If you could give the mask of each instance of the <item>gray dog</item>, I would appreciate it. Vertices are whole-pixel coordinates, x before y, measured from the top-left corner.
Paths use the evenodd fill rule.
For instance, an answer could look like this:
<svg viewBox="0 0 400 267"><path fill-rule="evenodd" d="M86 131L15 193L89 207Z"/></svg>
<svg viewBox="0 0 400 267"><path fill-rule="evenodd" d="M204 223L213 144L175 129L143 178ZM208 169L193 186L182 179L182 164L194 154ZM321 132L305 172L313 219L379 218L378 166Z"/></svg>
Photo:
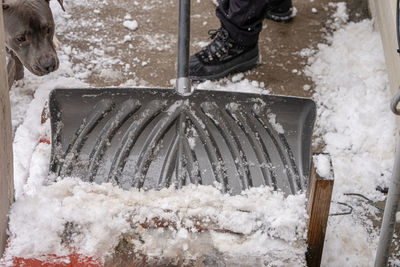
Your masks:
<svg viewBox="0 0 400 267"><path fill-rule="evenodd" d="M53 41L54 31L54 21L48 0L3 0L3 10L5 33L6 49L9 55L9 59L7 67L9 87L11 87L14 81L22 79L24 75L24 66L35 75L42 76L58 69L59 61L55 49ZM58 0L63 10L63 0Z"/></svg>

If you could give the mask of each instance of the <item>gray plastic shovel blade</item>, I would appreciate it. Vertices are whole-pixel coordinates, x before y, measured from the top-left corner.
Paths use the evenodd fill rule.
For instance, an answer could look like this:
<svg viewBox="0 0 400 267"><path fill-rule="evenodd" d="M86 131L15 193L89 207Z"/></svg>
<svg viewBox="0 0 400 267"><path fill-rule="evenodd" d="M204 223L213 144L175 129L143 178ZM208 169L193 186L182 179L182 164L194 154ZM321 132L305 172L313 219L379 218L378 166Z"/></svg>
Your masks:
<svg viewBox="0 0 400 267"><path fill-rule="evenodd" d="M126 189L133 187L147 189L168 187L173 185L179 188L190 183L206 185L218 185L224 193L237 194L250 187L266 185L282 190L287 194L292 194L305 189L308 178L311 154L310 148L315 116L315 104L311 99L246 93L196 90L189 98L179 95L173 89L159 88L89 88L85 89L56 89L51 92L49 105L50 109L52 136L51 172L62 177L73 176L89 182L112 182Z"/></svg>

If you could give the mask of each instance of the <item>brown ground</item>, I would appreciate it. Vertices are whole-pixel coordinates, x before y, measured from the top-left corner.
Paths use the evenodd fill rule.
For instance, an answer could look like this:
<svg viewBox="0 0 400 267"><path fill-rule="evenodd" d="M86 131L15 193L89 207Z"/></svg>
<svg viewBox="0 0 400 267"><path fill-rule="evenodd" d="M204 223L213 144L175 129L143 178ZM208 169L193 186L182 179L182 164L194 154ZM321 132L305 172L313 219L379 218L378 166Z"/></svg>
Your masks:
<svg viewBox="0 0 400 267"><path fill-rule="evenodd" d="M91 68L92 72L88 79L89 83L96 86L117 86L133 78L140 84L144 84L160 87L171 87L170 80L176 78L176 41L178 17L177 6L178 1L156 0L137 1L141 4L136 5L124 0L112 0L107 4L101 4L73 7L74 11L69 13L81 19L93 22L93 28L86 25L75 27L71 33L60 36L62 43L71 45L80 52L87 53L89 58L73 59L74 63L79 65L85 70ZM315 48L318 43L325 42L325 37L329 31L329 18L336 9L328 4L339 0L292 0L297 10L297 14L292 22L284 24L265 20L261 34L259 45L262 58L261 65L245 74L245 78L265 83L272 93L299 96L310 96L312 92L303 90L305 84L312 86L312 82L301 72L307 61L298 54L303 48ZM191 54L200 50L198 42L209 42L207 31L211 29L216 29L220 26L215 14L215 6L211 0L192 1L191 20ZM356 21L368 17L367 0L353 0L346 1L350 12L350 19ZM131 14L133 19L138 20L139 26L136 31L130 31L122 26L123 18L127 13ZM106 65L104 62L107 57L118 58L120 62ZM97 56L92 52L96 47L106 51L104 56ZM108 75L101 72L108 67L121 75ZM90 59L103 61L100 67L90 63ZM128 33L133 39L127 42L120 42ZM93 13L94 7L101 12L97 14ZM316 8L318 13L312 13L311 8ZM94 25L99 21L103 22L101 26ZM143 66L143 61L148 64Z"/></svg>

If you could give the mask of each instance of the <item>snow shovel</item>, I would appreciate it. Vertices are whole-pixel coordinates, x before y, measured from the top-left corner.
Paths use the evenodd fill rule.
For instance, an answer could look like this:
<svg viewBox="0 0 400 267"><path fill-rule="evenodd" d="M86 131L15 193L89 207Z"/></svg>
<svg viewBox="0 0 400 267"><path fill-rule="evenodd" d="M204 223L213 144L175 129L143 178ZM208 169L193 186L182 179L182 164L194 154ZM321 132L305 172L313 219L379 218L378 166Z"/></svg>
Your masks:
<svg viewBox="0 0 400 267"><path fill-rule="evenodd" d="M178 76L175 88L110 88L56 89L51 92L49 104L52 135L52 148L50 172L61 177L79 177L84 181L100 183L107 182L117 184L123 188L159 189L171 186L179 188L190 183L217 186L224 193L237 194L248 188L266 185L281 190L287 194L293 194L305 188L309 173L311 153L310 148L316 109L313 100L303 98L208 90L192 90L188 73L190 0L179 0Z"/></svg>

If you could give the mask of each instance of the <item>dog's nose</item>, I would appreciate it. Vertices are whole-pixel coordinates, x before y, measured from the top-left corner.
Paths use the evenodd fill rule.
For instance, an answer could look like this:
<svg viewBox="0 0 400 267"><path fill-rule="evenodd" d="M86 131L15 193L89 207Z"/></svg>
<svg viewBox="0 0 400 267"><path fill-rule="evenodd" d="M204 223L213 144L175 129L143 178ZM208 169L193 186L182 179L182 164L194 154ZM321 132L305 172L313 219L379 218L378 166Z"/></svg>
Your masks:
<svg viewBox="0 0 400 267"><path fill-rule="evenodd" d="M47 72L51 72L55 70L56 66L56 60L52 57L45 57L41 59L40 59L39 63L40 63L41 68Z"/></svg>

